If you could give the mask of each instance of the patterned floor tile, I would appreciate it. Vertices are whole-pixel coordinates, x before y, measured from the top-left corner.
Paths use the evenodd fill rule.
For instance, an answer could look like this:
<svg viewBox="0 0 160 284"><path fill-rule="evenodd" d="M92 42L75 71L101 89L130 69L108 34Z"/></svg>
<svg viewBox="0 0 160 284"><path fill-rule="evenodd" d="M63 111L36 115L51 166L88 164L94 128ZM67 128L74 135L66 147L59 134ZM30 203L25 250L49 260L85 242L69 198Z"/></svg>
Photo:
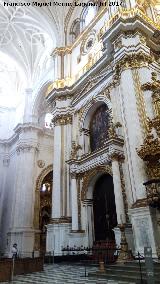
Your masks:
<svg viewBox="0 0 160 284"><path fill-rule="evenodd" d="M83 266L74 265L58 264L53 264L51 265L45 265L44 270L43 272L36 273L20 276L15 276L14 279L13 284L52 284L104 284L120 284L120 282L115 282L110 280L102 279L88 277L88 273L94 272L97 271L97 267L86 267L86 273L87 277L85 277L85 270ZM6 283L2 283L2 284L6 284L7 282Z"/></svg>

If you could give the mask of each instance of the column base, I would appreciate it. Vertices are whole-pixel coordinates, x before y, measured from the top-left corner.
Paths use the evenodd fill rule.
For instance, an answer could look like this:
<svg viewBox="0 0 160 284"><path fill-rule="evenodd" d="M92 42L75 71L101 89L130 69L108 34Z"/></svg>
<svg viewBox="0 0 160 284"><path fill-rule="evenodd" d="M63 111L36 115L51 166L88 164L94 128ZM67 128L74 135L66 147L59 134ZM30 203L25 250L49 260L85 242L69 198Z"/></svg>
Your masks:
<svg viewBox="0 0 160 284"><path fill-rule="evenodd" d="M8 240L7 245L7 252L8 257L12 257L12 252L11 254L12 247L14 243L17 243L17 246L19 255L26 257L32 257L32 255L34 248L34 242L35 230L31 228L15 228L8 232L7 236Z"/></svg>
<svg viewBox="0 0 160 284"><path fill-rule="evenodd" d="M134 253L135 250L134 245L134 240L133 236L132 225L130 224L126 224L125 231L126 238L128 245L128 249L132 251ZM113 229L113 230L115 234L116 245L119 247L120 247L121 239L121 233L119 228L117 227Z"/></svg>
<svg viewBox="0 0 160 284"><path fill-rule="evenodd" d="M152 254L153 258L157 258L156 242L155 241L153 224L152 223L152 219L150 209L147 205L147 207L142 207L130 209L129 212L131 219L133 231L135 247L134 255L135 254L139 253L138 252L142 255L144 255L144 247L151 247L152 249Z"/></svg>
<svg viewBox="0 0 160 284"><path fill-rule="evenodd" d="M69 246L69 233L71 230L71 223L61 223L57 224L57 223L55 224L48 224L47 227L47 236L46 251L49 252L53 252L54 250L54 255L57 256L61 256L62 254L62 247L67 247L68 244Z"/></svg>
<svg viewBox="0 0 160 284"><path fill-rule="evenodd" d="M74 247L74 246L78 247L82 246L87 247L88 245L88 240L86 238L86 234L84 230L79 230L75 231L71 230L69 234L69 247Z"/></svg>

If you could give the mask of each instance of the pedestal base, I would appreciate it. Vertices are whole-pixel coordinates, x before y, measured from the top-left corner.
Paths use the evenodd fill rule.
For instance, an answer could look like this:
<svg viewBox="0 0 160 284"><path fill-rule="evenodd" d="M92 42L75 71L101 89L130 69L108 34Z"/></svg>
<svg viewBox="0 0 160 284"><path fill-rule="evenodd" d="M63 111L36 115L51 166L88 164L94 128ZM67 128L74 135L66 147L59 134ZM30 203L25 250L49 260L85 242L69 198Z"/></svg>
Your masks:
<svg viewBox="0 0 160 284"><path fill-rule="evenodd" d="M87 247L88 245L88 240L86 239L86 235L84 231L83 232L81 231L71 231L69 234L69 247L74 247L74 246L78 247L82 246Z"/></svg>
<svg viewBox="0 0 160 284"><path fill-rule="evenodd" d="M154 231L151 214L149 207L140 207L142 208L138 208L130 209L129 212L131 217L133 232L134 237L135 249L134 254L137 254L138 252L142 255L144 255L144 247L151 247L152 249L152 256L155 258L157 258L156 244L154 235Z"/></svg>
<svg viewBox="0 0 160 284"><path fill-rule="evenodd" d="M23 228L19 229L14 229L7 233L8 238L7 255L10 257L12 257L12 253L11 252L13 244L15 243L17 244L18 252L21 256L28 257L32 257L32 255L34 248L34 239L35 231L32 229L27 228Z"/></svg>
<svg viewBox="0 0 160 284"><path fill-rule="evenodd" d="M126 238L128 245L128 249L132 251L133 252L135 251L134 244L134 240L133 236L132 225L130 224L126 224L125 231ZM120 247L121 239L121 233L119 228L117 227L115 229L114 227L115 238L116 244L119 248Z"/></svg>
<svg viewBox="0 0 160 284"><path fill-rule="evenodd" d="M69 246L69 233L71 230L71 224L69 223L62 223L58 224L48 224L47 227L47 236L46 251L49 252L53 252L54 250L54 255L57 256L63 255L62 254L62 247L67 247L68 244Z"/></svg>
<svg viewBox="0 0 160 284"><path fill-rule="evenodd" d="M67 223L64 224L62 223L58 224L49 224L47 227L47 241L46 248L47 252L53 252L54 250L54 255L56 256L60 256L65 253L61 251L64 246L66 248L67 246L72 247L77 246L75 247L79 247L82 245L87 247L88 245L88 240L86 239L86 235L84 231L72 231L71 228L71 224Z"/></svg>

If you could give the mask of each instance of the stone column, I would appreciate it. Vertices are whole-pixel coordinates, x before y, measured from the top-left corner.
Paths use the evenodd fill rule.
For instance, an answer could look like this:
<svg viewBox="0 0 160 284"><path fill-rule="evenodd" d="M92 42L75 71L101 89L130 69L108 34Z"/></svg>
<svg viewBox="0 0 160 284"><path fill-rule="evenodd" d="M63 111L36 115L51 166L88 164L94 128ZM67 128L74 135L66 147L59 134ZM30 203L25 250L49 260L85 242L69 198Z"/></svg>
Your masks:
<svg viewBox="0 0 160 284"><path fill-rule="evenodd" d="M117 153L113 153L111 156L112 162L113 180L114 187L115 201L116 205L117 219L118 224L121 224L126 222L125 212L124 208L124 204L122 192L121 181L120 175L119 162L118 162L121 157Z"/></svg>
<svg viewBox="0 0 160 284"><path fill-rule="evenodd" d="M12 214L11 229L8 234L10 250L14 242L18 244L19 251L24 252L30 253L33 251L34 241L34 233L33 224L35 192L34 184L35 172L35 165L37 152L38 148L36 145L32 145L20 142L16 149L17 151L16 171L15 190L14 189L15 194L14 205L13 203Z"/></svg>
<svg viewBox="0 0 160 284"><path fill-rule="evenodd" d="M72 116L69 114L66 114L62 115L57 115L54 119L54 146L53 169L53 183L52 206L52 218L59 218L62 216L69 216L70 212L70 207L69 200L70 202L69 183L69 167L66 162L69 158L70 153L71 149L71 132Z"/></svg>
<svg viewBox="0 0 160 284"><path fill-rule="evenodd" d="M32 122L32 115L31 111L32 107L32 95L33 91L32 88L29 88L25 89L25 105L24 112L23 121L24 123L31 122Z"/></svg>
<svg viewBox="0 0 160 284"><path fill-rule="evenodd" d="M53 183L52 200L52 218L60 218L61 216L61 126L59 125L55 125L54 130L54 149L53 168Z"/></svg>
<svg viewBox="0 0 160 284"><path fill-rule="evenodd" d="M34 201L33 197L34 189L34 173L35 163L36 153L38 149L38 148L32 145L19 145L17 148L17 156L18 154L17 163L17 169L16 190L16 200L15 204L14 213L13 227L24 227L29 228L33 227L33 221Z"/></svg>
<svg viewBox="0 0 160 284"><path fill-rule="evenodd" d="M78 230L78 199L77 186L76 175L77 174L73 173L71 175L71 192L72 208L72 231Z"/></svg>
<svg viewBox="0 0 160 284"><path fill-rule="evenodd" d="M86 224L85 229L88 240L87 244L90 248L91 247L93 246L94 236L94 224L93 207L93 200L91 199L85 199L83 203L85 207L86 216L85 220L86 218Z"/></svg>

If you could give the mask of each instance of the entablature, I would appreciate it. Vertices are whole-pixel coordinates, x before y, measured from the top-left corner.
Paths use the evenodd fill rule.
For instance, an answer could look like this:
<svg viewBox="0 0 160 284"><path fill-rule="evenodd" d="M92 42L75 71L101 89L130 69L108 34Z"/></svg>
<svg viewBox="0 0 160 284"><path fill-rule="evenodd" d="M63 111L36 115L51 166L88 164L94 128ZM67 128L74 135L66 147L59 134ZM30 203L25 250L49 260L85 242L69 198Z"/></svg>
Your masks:
<svg viewBox="0 0 160 284"><path fill-rule="evenodd" d="M82 173L101 165L106 165L111 163L113 155L116 155L120 157L124 156L123 151L124 140L121 138L114 138L116 139L111 139L105 143L104 147L101 148L93 152L85 154L74 159L69 159L71 160L66 161L70 166L70 173Z"/></svg>

